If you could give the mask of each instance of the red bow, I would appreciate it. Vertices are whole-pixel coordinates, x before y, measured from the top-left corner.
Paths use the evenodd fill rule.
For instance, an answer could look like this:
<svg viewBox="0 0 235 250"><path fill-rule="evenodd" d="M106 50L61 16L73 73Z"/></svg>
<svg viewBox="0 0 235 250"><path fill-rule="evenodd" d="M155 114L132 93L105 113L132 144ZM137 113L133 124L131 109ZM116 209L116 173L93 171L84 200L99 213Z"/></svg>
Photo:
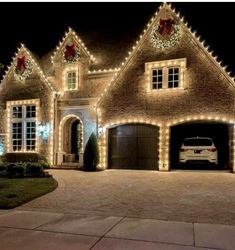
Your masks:
<svg viewBox="0 0 235 250"><path fill-rule="evenodd" d="M73 44L69 46L70 45L66 45L65 49L66 47L66 49L64 53L65 58L66 60L73 59L75 57L76 53L76 44L73 43Z"/></svg>
<svg viewBox="0 0 235 250"><path fill-rule="evenodd" d="M169 35L172 33L173 28L174 20L170 18L166 19L160 19L158 30L158 31L162 36L165 33Z"/></svg>
<svg viewBox="0 0 235 250"><path fill-rule="evenodd" d="M16 67L17 71L21 72L25 70L26 68L26 63L27 61L26 56L21 57L23 58L19 58L18 56L17 61L17 66Z"/></svg>

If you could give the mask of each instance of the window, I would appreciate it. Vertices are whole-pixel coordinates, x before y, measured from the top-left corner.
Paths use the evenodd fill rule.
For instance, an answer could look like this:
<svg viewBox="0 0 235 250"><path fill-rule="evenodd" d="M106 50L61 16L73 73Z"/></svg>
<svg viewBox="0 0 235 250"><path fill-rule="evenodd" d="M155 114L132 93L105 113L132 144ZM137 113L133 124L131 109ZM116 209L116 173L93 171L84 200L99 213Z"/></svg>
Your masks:
<svg viewBox="0 0 235 250"><path fill-rule="evenodd" d="M179 87L179 68L177 67L171 67L173 68L168 68L168 87L170 88L174 88Z"/></svg>
<svg viewBox="0 0 235 250"><path fill-rule="evenodd" d="M68 71L67 74L67 88L68 90L72 90L76 89L77 81L77 72L75 71Z"/></svg>
<svg viewBox="0 0 235 250"><path fill-rule="evenodd" d="M20 122L13 122L12 125L12 139L13 151L20 151L22 148L22 123Z"/></svg>
<svg viewBox="0 0 235 250"><path fill-rule="evenodd" d="M31 105L26 104L22 105L12 105L10 109L11 115L11 121L10 119L11 125L10 135L11 141L11 151L17 152L17 151L21 152L28 151L35 151L36 149L36 105Z"/></svg>
<svg viewBox="0 0 235 250"><path fill-rule="evenodd" d="M152 72L152 88L155 89L160 89L162 88L163 78L163 70L161 69L153 69Z"/></svg>
<svg viewBox="0 0 235 250"><path fill-rule="evenodd" d="M184 77L184 73L186 65L186 59L184 58L182 59L169 60L165 61L157 62L146 63L145 65L147 73L147 75L149 90L157 90L172 89L176 89L183 88Z"/></svg>

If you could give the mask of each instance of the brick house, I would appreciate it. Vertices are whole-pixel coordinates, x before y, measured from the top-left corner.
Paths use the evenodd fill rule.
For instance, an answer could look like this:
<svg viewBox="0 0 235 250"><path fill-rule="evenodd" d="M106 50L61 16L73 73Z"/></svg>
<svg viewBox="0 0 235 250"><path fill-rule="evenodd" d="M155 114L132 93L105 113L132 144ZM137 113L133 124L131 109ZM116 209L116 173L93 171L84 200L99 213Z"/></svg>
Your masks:
<svg viewBox="0 0 235 250"><path fill-rule="evenodd" d="M198 135L207 133L219 142L218 148L224 153L220 156L222 165L231 170L235 169L233 157L234 153L234 101L235 93L233 80L168 4L164 4L152 18L119 68L110 68L114 65L97 61L74 31L70 29L54 51L39 59L23 45L18 50L17 54L2 81L0 93L1 107L0 133L1 137L1 151L11 157L24 156L32 156L47 160L52 164L57 165L82 163L84 147L91 133L96 132L99 142L101 166L107 168L157 169L165 171L169 170L177 161L179 145L183 138L194 133Z"/></svg>

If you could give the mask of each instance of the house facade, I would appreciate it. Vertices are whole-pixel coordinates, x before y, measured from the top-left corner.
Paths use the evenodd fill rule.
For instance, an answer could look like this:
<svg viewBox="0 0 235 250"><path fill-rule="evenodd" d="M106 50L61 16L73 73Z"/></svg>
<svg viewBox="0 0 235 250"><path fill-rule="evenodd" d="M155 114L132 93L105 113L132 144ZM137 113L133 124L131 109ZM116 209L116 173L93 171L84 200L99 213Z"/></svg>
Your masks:
<svg viewBox="0 0 235 250"><path fill-rule="evenodd" d="M181 18L173 11L169 5L163 4L151 19L146 28L118 68L101 68L94 57L74 31L70 28L54 51L39 59L23 45L18 50L17 54L5 75L0 86L1 116L0 123L1 153L11 158L35 157L39 160L45 160L56 166L71 163L77 163L82 164L84 148L91 133L95 132L98 136L100 155L100 166L104 168L147 169L167 171L177 165L180 144L185 137L201 135L211 137L216 141L219 152L219 160L223 168L234 170L235 166L234 158L235 150L234 140L235 108L235 83L230 76L207 50L201 42L190 30Z"/></svg>

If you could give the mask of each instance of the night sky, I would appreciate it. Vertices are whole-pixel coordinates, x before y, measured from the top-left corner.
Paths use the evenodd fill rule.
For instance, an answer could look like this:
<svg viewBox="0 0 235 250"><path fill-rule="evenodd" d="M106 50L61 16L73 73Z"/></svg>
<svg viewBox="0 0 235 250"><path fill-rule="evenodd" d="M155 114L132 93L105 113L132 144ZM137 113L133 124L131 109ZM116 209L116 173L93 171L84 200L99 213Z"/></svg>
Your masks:
<svg viewBox="0 0 235 250"><path fill-rule="evenodd" d="M0 62L6 65L11 62L11 58L16 51L16 47L22 42L33 52L38 55L42 56L55 48L65 31L70 26L77 31L79 35L92 53L92 47L87 46L90 44L105 44L119 48L121 43L124 44L121 49L128 52L149 20L153 15L160 3L120 3L79 3L0 3L1 15ZM234 26L235 3L173 3L173 5L185 18L193 29L197 31L219 58L224 64L229 66L227 69L235 74L234 45L235 45Z"/></svg>

